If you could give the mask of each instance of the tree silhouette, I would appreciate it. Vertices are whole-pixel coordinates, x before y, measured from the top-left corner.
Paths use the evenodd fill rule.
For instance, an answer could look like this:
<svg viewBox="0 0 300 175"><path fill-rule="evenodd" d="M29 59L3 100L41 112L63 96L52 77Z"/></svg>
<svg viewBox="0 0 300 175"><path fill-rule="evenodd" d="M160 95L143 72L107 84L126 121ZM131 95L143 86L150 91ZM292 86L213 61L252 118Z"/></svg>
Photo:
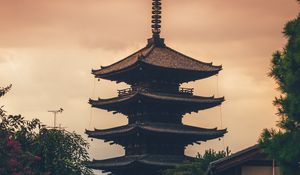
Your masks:
<svg viewBox="0 0 300 175"><path fill-rule="evenodd" d="M282 52L276 51L273 55L271 71L269 75L274 78L279 87L281 94L280 96L275 98L274 105L278 107L278 115L281 117L277 125L280 129L278 131L274 129L265 129L259 141L262 148L266 152L273 158L277 160L281 167L284 175L299 175L300 169L299 165L300 159L300 13L297 18L288 22L285 27L283 32L289 41ZM298 0L299 4L300 0Z"/></svg>
<svg viewBox="0 0 300 175"><path fill-rule="evenodd" d="M60 175L64 174L69 175L91 175L94 173L84 165L89 159L87 150L88 144L82 137L74 132L70 132L63 130L46 128L37 118L30 121L26 120L20 115L7 115L1 106L0 111L0 175ZM11 85L0 89L0 97L6 94L12 87Z"/></svg>

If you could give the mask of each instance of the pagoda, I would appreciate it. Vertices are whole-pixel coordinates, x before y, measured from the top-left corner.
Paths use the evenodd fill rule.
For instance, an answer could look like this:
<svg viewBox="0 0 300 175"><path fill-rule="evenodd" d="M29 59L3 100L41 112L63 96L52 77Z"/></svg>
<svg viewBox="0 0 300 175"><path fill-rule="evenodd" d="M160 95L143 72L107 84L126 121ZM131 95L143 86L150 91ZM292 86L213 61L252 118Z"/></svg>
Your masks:
<svg viewBox="0 0 300 175"><path fill-rule="evenodd" d="M159 175L164 170L175 166L186 161L194 159L184 155L184 151L187 146L191 144L200 144L200 142L223 137L227 129L218 130L217 128L210 129L190 126L182 124L182 119L185 114L211 108L220 105L224 101L224 97L221 98L197 96L193 94L193 89L180 87L182 83L203 79L218 74L222 67L199 61L174 50L166 45L163 38L160 37L161 19L161 0L153 0L152 5L152 30L153 36L148 41L147 45L143 48L123 59L113 64L101 68L97 70L92 70L92 74L97 78L126 83L131 87L123 90L118 90L118 96L113 98L92 100L89 101L92 107L106 110L110 112L124 114L128 119L128 125L107 129L96 129L92 131L87 130L86 133L90 138L101 139L112 144L117 144L122 146L125 150L125 155L120 157L103 160L94 160L89 163L89 167L116 175Z"/></svg>

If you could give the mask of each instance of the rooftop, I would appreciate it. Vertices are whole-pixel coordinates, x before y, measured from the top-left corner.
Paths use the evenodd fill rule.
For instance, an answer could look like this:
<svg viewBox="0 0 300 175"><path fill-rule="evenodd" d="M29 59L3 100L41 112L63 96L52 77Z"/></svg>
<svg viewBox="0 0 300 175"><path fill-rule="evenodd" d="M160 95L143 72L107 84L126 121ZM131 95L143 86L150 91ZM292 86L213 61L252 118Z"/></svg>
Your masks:
<svg viewBox="0 0 300 175"><path fill-rule="evenodd" d="M98 70L92 70L92 73L98 78L105 78L109 79L109 75L117 73L121 73L125 70L132 68L136 66L140 63L153 66L160 68L178 70L198 72L217 74L222 68L222 66L215 66L210 63L206 63L192 58L172 49L167 46L159 46L152 44L147 46L127 57L111 65L107 66L103 66Z"/></svg>
<svg viewBox="0 0 300 175"><path fill-rule="evenodd" d="M265 165L266 164L272 164L272 160L268 158L269 157L265 154L263 152L259 147L258 145L254 145L245 149L235 153L227 157L211 162L207 170L208 174L215 174L221 173L231 168L237 167L246 163L258 164L260 163Z"/></svg>

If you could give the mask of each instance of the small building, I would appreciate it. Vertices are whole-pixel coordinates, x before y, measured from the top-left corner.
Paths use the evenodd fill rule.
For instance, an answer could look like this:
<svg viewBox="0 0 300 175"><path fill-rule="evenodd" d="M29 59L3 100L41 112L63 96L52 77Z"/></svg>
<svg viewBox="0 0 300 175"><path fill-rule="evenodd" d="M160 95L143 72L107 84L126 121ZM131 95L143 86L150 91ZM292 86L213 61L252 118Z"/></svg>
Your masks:
<svg viewBox="0 0 300 175"><path fill-rule="evenodd" d="M277 166L275 161L271 159L264 153L262 151L258 146L259 145L255 145L250 147L226 157L210 163L210 165L207 172L208 175L280 175L280 171L278 166Z"/></svg>

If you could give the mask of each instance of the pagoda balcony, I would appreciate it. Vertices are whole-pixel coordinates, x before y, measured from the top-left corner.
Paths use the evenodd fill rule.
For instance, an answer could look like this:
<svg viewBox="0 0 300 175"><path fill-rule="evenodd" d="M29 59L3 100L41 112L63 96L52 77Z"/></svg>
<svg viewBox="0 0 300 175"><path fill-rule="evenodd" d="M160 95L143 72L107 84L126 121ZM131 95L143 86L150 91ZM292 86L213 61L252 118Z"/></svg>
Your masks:
<svg viewBox="0 0 300 175"><path fill-rule="evenodd" d="M125 89L117 90L118 92L118 96L120 97L130 95L138 91L144 92L148 92L152 91L148 88L127 88ZM193 95L194 89L195 88L182 88L180 87L178 91L179 94L186 95ZM173 93L172 91L171 93Z"/></svg>
<svg viewBox="0 0 300 175"><path fill-rule="evenodd" d="M195 88L181 88L180 86L179 91L179 93L189 95L193 95L194 89Z"/></svg>
<svg viewBox="0 0 300 175"><path fill-rule="evenodd" d="M126 96L133 94L139 91L140 92L149 92L149 89L147 88L125 88L127 89L118 90L118 95L119 97Z"/></svg>
<svg viewBox="0 0 300 175"><path fill-rule="evenodd" d="M136 91L132 88L125 88L127 89L117 90L118 91L118 95L119 97L122 96L126 96L131 94L135 92Z"/></svg>

